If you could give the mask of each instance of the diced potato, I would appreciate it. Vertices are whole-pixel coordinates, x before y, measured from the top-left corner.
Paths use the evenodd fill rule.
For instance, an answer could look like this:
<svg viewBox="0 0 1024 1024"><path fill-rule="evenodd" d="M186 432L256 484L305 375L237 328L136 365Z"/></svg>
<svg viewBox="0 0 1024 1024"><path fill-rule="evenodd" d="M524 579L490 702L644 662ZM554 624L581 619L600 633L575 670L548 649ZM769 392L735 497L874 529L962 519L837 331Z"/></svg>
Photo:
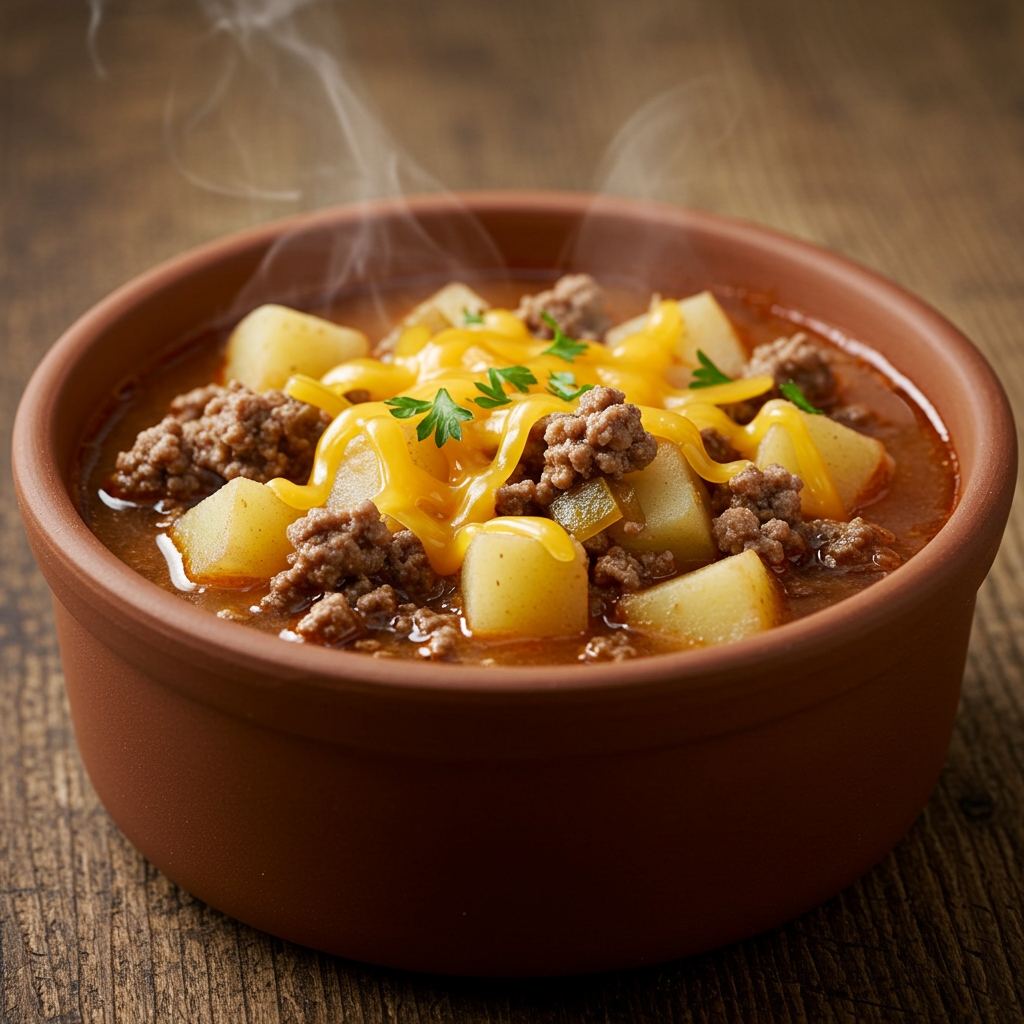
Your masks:
<svg viewBox="0 0 1024 1024"><path fill-rule="evenodd" d="M698 366L697 350L701 350L720 369L730 377L739 377L747 361L747 355L727 315L711 292L705 291L679 301L685 327L677 352L680 359L689 366Z"/></svg>
<svg viewBox="0 0 1024 1024"><path fill-rule="evenodd" d="M796 475L800 475L800 465L796 448L792 440L790 433L783 425L776 423L771 426L760 443L754 460L757 468L763 471L768 465L777 464Z"/></svg>
<svg viewBox="0 0 1024 1024"><path fill-rule="evenodd" d="M625 519L643 524L645 518L634 488L629 484L622 481L610 481L606 478L600 477L587 481L570 491L557 497L549 506L550 516L577 540L581 542L588 539L618 520Z"/></svg>
<svg viewBox="0 0 1024 1024"><path fill-rule="evenodd" d="M704 645L727 643L758 633L781 623L783 619L782 600L778 584L757 554L748 550L635 594L626 595L619 601L619 609L629 624L637 628L652 630Z"/></svg>
<svg viewBox="0 0 1024 1024"><path fill-rule="evenodd" d="M280 500L272 490L263 484L244 478L235 478L181 516L171 528L171 537L182 554L186 573L193 582L220 586L245 585L257 580L266 579L287 568L286 557L294 550L285 533L287 527L305 513Z"/></svg>
<svg viewBox="0 0 1024 1024"><path fill-rule="evenodd" d="M829 471L846 512L851 513L885 486L892 472L893 464L882 443L821 415L811 414L798 410L810 437ZM768 464L777 463L796 475L801 475L799 449L784 425L776 423L767 431L758 448L755 460L757 467L763 470ZM809 518L823 515L805 489L801 494L804 515Z"/></svg>
<svg viewBox="0 0 1024 1024"><path fill-rule="evenodd" d="M678 445L666 440L659 440L657 457L645 469L622 477L624 481L632 486L645 517L645 528L636 535L625 533L621 523L612 524L609 531L619 545L631 551L671 551L679 565L712 560L718 554L711 533L708 496L704 484L690 466Z"/></svg>
<svg viewBox="0 0 1024 1024"><path fill-rule="evenodd" d="M332 509L347 509L364 500L373 500L383 488L378 460L372 445L364 435L357 435L347 445L325 506Z"/></svg>
<svg viewBox="0 0 1024 1024"><path fill-rule="evenodd" d="M511 534L482 532L475 536L469 546L461 574L464 609L468 626L474 633L493 636L544 637L576 636L585 629L588 621L588 559L581 546L574 542L576 558L568 562L556 560L538 539Z"/></svg>
<svg viewBox="0 0 1024 1024"><path fill-rule="evenodd" d="M864 435L825 416L800 412L811 438L829 469L839 495L847 512L851 512L860 504L877 494L888 483L894 464L881 441Z"/></svg>
<svg viewBox="0 0 1024 1024"><path fill-rule="evenodd" d="M318 379L332 367L349 359L367 356L369 349L368 339L361 331L335 324L323 319L278 305L268 304L255 309L237 325L229 340L225 376L229 380L235 379L258 391L282 387L291 375L299 373Z"/></svg>
<svg viewBox="0 0 1024 1024"><path fill-rule="evenodd" d="M387 337L396 338L403 328L422 325L427 327L434 334L452 327L462 327L466 325L465 312L477 315L489 309L490 305L486 300L462 282L453 282L445 286L415 307L403 320L400 326Z"/></svg>

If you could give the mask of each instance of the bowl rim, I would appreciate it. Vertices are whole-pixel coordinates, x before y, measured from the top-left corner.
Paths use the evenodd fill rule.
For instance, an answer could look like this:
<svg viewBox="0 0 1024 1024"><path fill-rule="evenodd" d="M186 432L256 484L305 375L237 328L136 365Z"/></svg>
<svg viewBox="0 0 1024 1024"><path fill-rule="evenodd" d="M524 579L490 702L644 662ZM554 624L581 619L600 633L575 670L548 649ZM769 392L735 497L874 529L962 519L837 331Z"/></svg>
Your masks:
<svg viewBox="0 0 1024 1024"><path fill-rule="evenodd" d="M812 658L842 641L853 642L872 631L896 608L972 569L979 585L995 552L980 553L966 542L977 525L997 511L1005 521L1016 480L1016 433L1008 400L990 365L960 330L924 302L895 283L845 257L770 228L719 215L639 200L558 191L496 190L457 193L456 199L472 211L514 210L582 214L593 207L624 215L641 211L710 234L740 248L768 250L784 262L813 266L815 275L851 281L917 330L940 341L955 357L964 375L964 392L978 428L974 447L985 455L990 486L964 486L951 516L936 536L900 569L836 604L737 643L638 658L627 663L486 666L372 657L360 653L285 642L273 635L212 615L142 577L107 549L84 523L70 496L53 445L58 399L88 346L130 308L178 279L244 250L267 246L286 233L404 209L428 211L452 200L449 194L408 197L319 210L279 219L208 242L161 263L124 284L79 317L46 353L26 388L16 416L12 452L16 488L23 515L65 557L76 584L100 591L105 608L167 650L172 646L188 663L206 666L232 666L281 681L300 680L332 688L474 696L478 699L544 699L544 694L634 692L643 685L686 687L707 693L742 674L764 674L765 666L791 657L795 649Z"/></svg>

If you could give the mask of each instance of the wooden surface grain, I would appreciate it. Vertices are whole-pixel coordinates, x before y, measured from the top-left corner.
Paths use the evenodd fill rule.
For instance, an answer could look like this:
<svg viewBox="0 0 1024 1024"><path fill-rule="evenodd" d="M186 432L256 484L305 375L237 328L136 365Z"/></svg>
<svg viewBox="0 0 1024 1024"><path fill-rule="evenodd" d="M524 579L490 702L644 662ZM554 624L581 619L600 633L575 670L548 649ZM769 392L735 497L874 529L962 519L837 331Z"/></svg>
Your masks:
<svg viewBox="0 0 1024 1024"><path fill-rule="evenodd" d="M0 479L0 1020L4 1022L539 1022L1011 1022L1024 1020L1024 522L1018 503L998 560L981 593L958 724L939 785L913 830L875 870L826 905L772 932L689 960L593 977L518 981L462 980L389 971L319 954L242 926L184 893L145 862L107 817L82 769L69 723L46 589L26 547L13 497L6 441L19 392L47 345L90 304L135 273L194 244L300 207L345 198L352 177L329 171L337 155L334 129L310 133L296 113L261 105L258 81L232 100L232 125L201 121L191 135L181 130L214 83L221 54L194 4L129 0L111 6L94 42L106 76L97 75L88 49L86 0L3 0L0 9L0 318L4 358L0 384L4 470ZM767 224L848 254L915 291L959 325L991 360L1017 408L1024 408L1024 6L1016 0L928 0L837 2L523 0L506 5L450 0L351 0L337 4L348 70L414 160L448 187L538 186L587 189L615 130L641 105L669 89L669 137L644 137L643 152L662 159L660 177L638 162L618 186ZM224 195L244 184L302 195ZM252 149L237 149L238 132L256 134ZM246 182L240 151L255 160Z"/></svg>

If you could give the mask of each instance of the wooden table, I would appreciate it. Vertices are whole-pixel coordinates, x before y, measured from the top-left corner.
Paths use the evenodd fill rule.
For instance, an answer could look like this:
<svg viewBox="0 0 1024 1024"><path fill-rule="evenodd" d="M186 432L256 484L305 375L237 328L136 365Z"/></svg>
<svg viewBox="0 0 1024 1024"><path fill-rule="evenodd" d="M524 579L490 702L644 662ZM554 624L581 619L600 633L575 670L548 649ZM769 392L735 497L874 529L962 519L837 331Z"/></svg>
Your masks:
<svg viewBox="0 0 1024 1024"><path fill-rule="evenodd" d="M1019 506L980 600L960 715L944 773L919 822L880 866L828 904L768 934L686 961L592 977L518 981L459 980L375 968L295 947L232 921L179 890L138 856L101 808L79 761L67 714L46 589L27 551L6 469L0 476L0 651L0 1021L13 1022L503 1021L509 1022L1024 1021L1024 677L1024 519ZM1024 5L1012 0L930 0L827 2L522 0L505 5L453 0L351 0L339 5L349 68L413 158L449 187L537 186L587 189L612 134L638 106L668 89L671 131L642 152L669 169L660 180L636 164L622 187L775 226L849 255L914 290L956 322L988 356L1017 404L1024 402L1024 74ZM95 72L85 37L90 10L82 0L6 0L0 10L0 235L3 241L0 316L5 357L0 382L5 439L23 383L48 345L84 309L127 278L186 247L277 215L352 195L352 179L304 172L337 167L337 130L318 113L316 133L301 126L311 93L285 114L249 82L246 103L230 91L226 107L258 170L248 183L224 127L201 119L191 135L180 129L216 80L223 35L207 37L194 4L115 4L94 40L106 77ZM197 186L202 177L229 191L255 184L265 191L242 198ZM165 100L178 76L170 131L174 160L164 139ZM335 45L322 24L309 34L319 47ZM306 189L297 200L271 194L297 184Z"/></svg>

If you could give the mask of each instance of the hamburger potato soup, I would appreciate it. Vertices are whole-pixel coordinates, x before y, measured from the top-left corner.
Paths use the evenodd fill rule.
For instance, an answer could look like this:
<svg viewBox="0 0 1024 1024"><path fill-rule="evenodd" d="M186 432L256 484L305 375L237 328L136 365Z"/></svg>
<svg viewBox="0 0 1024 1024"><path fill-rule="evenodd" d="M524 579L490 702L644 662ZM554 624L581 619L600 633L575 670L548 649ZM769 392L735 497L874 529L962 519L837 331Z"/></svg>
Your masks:
<svg viewBox="0 0 1024 1024"><path fill-rule="evenodd" d="M282 642L314 644L375 656L496 664L542 664L617 660L737 641L840 600L894 571L934 536L956 503L958 482L954 452L939 426L860 344L822 338L767 297L739 293L638 296L576 273L521 296L527 285L451 283L430 295L388 295L395 326L373 337L370 300L355 298L314 314L275 305L258 307L228 331L207 331L126 384L80 449L77 484L82 515L102 542L136 571L215 615L280 635Z"/></svg>

